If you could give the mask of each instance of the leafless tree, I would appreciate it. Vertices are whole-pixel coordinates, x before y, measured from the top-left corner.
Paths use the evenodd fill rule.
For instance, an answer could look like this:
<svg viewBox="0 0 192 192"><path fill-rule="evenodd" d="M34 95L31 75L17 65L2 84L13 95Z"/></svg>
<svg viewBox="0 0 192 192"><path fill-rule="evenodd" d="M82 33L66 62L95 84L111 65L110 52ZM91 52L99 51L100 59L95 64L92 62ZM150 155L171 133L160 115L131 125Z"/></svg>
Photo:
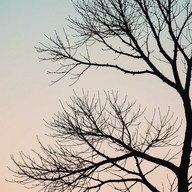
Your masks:
<svg viewBox="0 0 192 192"><path fill-rule="evenodd" d="M126 74L138 75L147 74L158 78L171 88L175 90L182 100L185 114L185 126L183 130L184 137L179 158L179 164L175 165L172 161L174 156L166 156L159 158L149 153L151 148L165 146L174 148L176 144L170 145L175 133L173 129L175 123L169 125L170 119L168 114L160 118L159 126L154 125L153 120L144 135L140 135L137 121L140 116L140 110L130 118L127 117L132 106L117 105L116 97L111 98L107 96L112 112L107 110L101 105L100 100L88 104L88 98L81 99L77 97L73 100L75 106L70 106L72 114L68 113L65 109L63 113L58 114L50 125L57 133L54 137L72 142L71 147L58 143L58 150L41 145L45 156L38 155L41 160L39 164L31 158L22 154L23 163L15 162L18 167L17 175L27 178L23 182L37 181L45 187L45 191L51 191L56 190L60 191L71 190L78 187L82 190L100 189L103 185L108 184L121 191L130 191L133 184L141 183L152 191L160 191L148 179L148 175L162 166L174 173L176 179L172 180L167 176L171 191L187 192L192 189L192 180L189 172L190 168L192 135L192 111L190 94L192 66L192 38L191 34L192 10L192 2L188 0L105 0L81 0L74 5L82 19L69 19L72 28L77 33L78 39L73 45L64 30L65 40L62 40L60 35L56 34L55 38L48 37L49 44L41 44L37 51L49 55L41 60L64 61L55 73L60 75L56 82L70 74L75 81L79 79L83 73L88 71L90 67L111 68L118 70ZM91 50L95 45L100 45L105 53L112 52L118 58L122 57L127 58L128 65L118 63L118 59L113 61L109 60L104 61L96 60L92 57ZM150 169L143 172L143 165L146 161L155 165ZM169 75L162 72L162 62L169 70ZM78 152L71 149L75 146L82 149ZM135 167L128 167L130 158ZM117 183L123 183L125 187L120 189ZM100 176L101 171L105 173L110 177ZM137 63L131 65L132 59L136 59ZM110 150L116 151L114 157ZM110 147L109 152L106 146Z"/></svg>
<svg viewBox="0 0 192 192"><path fill-rule="evenodd" d="M140 120L144 113L139 106L136 112L132 111L136 103L129 103L125 100L121 103L118 102L118 96L114 94L106 94L106 99L103 105L99 96L92 99L86 94L82 99L76 95L72 98L72 104L68 104L69 110L63 108L62 112L57 113L52 121L47 123L48 127L53 130L52 138L56 139L57 144L56 148L49 146L45 146L39 141L42 151L41 153L35 152L38 157L38 160L21 153L22 161L18 163L13 157L13 160L19 169L15 172L19 177L18 183L27 184L33 181L36 186L41 186L44 191L71 191L74 189L79 189L79 191L89 191L93 189L99 190L104 185L109 184L118 191L130 191L136 184L140 183L152 191L159 191L147 177L162 166L170 170L175 173L178 169L171 161L178 154L169 154L169 148L177 145L174 141L180 126L176 127L177 119L173 121L173 116L168 109L166 116L162 116L159 110L158 119L155 117L156 113L154 113L152 120L148 121L142 126ZM154 155L153 148L157 149L162 147L166 148L162 158L157 157L157 151ZM143 168L148 164L148 168ZM173 182L170 186L174 185Z"/></svg>

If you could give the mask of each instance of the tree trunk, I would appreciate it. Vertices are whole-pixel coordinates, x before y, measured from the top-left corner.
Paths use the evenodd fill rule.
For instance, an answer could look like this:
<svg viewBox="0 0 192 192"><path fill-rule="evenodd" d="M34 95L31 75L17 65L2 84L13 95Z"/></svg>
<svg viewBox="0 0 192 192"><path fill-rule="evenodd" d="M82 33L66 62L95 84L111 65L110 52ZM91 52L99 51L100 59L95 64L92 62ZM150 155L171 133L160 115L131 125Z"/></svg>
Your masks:
<svg viewBox="0 0 192 192"><path fill-rule="evenodd" d="M181 173L179 173L178 180L178 192L188 192L188 182L186 172L183 172L183 174Z"/></svg>
<svg viewBox="0 0 192 192"><path fill-rule="evenodd" d="M186 128L184 140L182 152L181 161L179 168L178 175L177 173L178 181L178 192L188 192L188 175L190 160L191 151L192 133L192 113L190 97L186 93L182 95L183 103L185 112L186 124Z"/></svg>

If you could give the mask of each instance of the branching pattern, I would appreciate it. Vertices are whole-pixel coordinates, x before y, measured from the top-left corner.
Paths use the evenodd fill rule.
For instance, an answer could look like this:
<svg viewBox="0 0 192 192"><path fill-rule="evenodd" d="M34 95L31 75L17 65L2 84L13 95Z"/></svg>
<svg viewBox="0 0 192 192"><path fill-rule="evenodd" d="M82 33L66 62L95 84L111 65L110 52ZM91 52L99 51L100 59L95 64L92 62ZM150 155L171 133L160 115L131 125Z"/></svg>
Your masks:
<svg viewBox="0 0 192 192"><path fill-rule="evenodd" d="M64 39L55 31L55 38L47 36L48 44L41 43L36 49L39 53L47 54L42 60L60 61L61 65L54 73L58 74L58 79L52 83L59 81L66 76L70 76L75 82L86 72L91 68L110 68L130 75L153 75L175 90L182 100L185 115L184 126L180 127L176 118L175 122L170 111L163 117L159 109L151 120L146 119L145 124L140 120L144 115L140 108L133 114L134 104L127 104L126 100L119 105L117 94L106 94L106 102L102 104L100 97L90 100L86 94L80 99L76 94L72 99L72 104L68 105L70 112L65 108L54 117L52 122L46 123L55 133L51 136L57 140L56 149L50 146L45 146L39 141L43 154L35 152L40 159L36 160L31 157L21 153L21 161L19 162L12 158L18 169L14 171L19 178L17 182L24 184L30 183L41 187L45 192L58 191L99 191L103 186L108 185L121 192L130 191L139 184L154 192L161 191L172 191L185 192L192 191L191 161L192 137L192 124L191 87L192 63L192 24L192 0L187 0L83 0L73 3L80 18L69 18L70 26L76 33L78 40L73 44L64 29ZM162 183L161 189L152 183L150 179L152 174L161 168L163 168L175 176L166 175L168 184ZM105 62L93 57L92 52L99 45L102 52L113 53L115 58L113 62L107 57ZM184 137L180 144L180 150L170 155L172 149L176 149L177 143L175 143L177 131L182 128ZM161 157L157 157L152 151L156 149L170 149ZM169 70L169 74L165 74L162 69L162 63ZM173 159L178 158L178 165L174 164ZM125 63L118 62L120 57L124 59ZM159 122L155 121L158 115ZM138 61L132 63L133 59Z"/></svg>
<svg viewBox="0 0 192 192"><path fill-rule="evenodd" d="M57 140L57 148L55 149L50 146L45 146L39 141L43 154L35 152L39 158L39 162L21 152L22 162L18 162L13 159L19 170L15 172L20 178L19 182L27 184L36 180L38 185L43 185L45 191L70 191L79 188L79 191L89 191L92 189L100 189L103 185L112 184L117 188L116 183L123 183L122 187L126 182L126 189L130 189L137 183L141 183L145 185L152 191L160 191L148 181L147 176L157 169L162 166L171 170L176 173L179 168L169 161L174 158L175 154L171 156L167 153L162 160L154 155L150 155L151 148L178 146L174 141L179 127L176 127L176 121L172 121L173 116L169 112L164 116L158 115L159 121L155 123L155 112L152 121L146 121L146 129L141 125L139 120L144 112L140 108L135 112L132 111L135 104L125 101L119 104L117 95L111 95L106 92L106 102L102 105L100 97L91 99L85 94L83 98L79 98L76 94L72 99L72 105L68 104L70 111L63 108L62 112L58 112L51 122L47 122L47 126L53 130L53 135L50 136ZM146 161L151 165L147 171L141 170ZM124 187L118 189L121 191L125 190ZM128 185L129 181L132 185Z"/></svg>

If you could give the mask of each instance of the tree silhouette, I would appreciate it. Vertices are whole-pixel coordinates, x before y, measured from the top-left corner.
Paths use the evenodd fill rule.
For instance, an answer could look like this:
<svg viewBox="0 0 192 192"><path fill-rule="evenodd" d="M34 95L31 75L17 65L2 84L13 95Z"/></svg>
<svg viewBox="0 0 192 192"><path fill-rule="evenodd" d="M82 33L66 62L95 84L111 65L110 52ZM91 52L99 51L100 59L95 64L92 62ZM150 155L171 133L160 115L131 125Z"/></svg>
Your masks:
<svg viewBox="0 0 192 192"><path fill-rule="evenodd" d="M69 74L76 81L91 67L102 67L116 69L126 74L138 75L147 74L158 78L174 90L181 98L185 114L185 127L182 126L184 137L180 150L171 155L166 151L165 156L159 157L153 153L153 148L158 147L174 150L177 146L174 140L180 127L176 120L173 120L172 115L169 111L166 115L162 115L159 110L159 119L157 123L155 112L152 120L146 120L147 124L143 125L141 133L139 120L143 113L138 109L136 113L131 112L134 105L124 102L118 102L118 96L106 94L106 103L102 104L100 98L89 100L87 95L80 99L77 95L72 98L73 105L68 105L72 112L68 112L63 106L63 112L59 113L48 125L56 133L51 136L58 139L57 149L40 144L44 155L37 153L40 161L36 161L29 156L21 154L23 162L14 161L18 168L14 173L22 179L17 181L24 184L32 182L42 186L45 191L69 191L77 189L84 191L98 190L105 185L109 184L119 191L131 191L139 182L151 191L164 191L165 184L160 190L152 181L150 176L163 167L174 175L171 179L167 177L168 185L166 191L188 192L192 189L190 169L192 134L192 111L190 93L192 66L191 32L192 12L192 4L190 0L181 1L177 0L83 0L76 3L75 7L81 18L80 20L68 18L73 30L77 33L78 39L73 45L64 30L64 41L57 32L55 38L48 37L49 43L36 48L38 52L48 54L41 60L65 61L55 73L61 75L53 84ZM104 61L96 60L92 57L91 48L97 45L101 46L104 53L112 53L118 57L127 58L128 64L117 63L118 59L112 61L108 59ZM162 69L162 62L169 70L169 74L165 74ZM177 155L179 164L173 162ZM138 60L132 64L133 59Z"/></svg>

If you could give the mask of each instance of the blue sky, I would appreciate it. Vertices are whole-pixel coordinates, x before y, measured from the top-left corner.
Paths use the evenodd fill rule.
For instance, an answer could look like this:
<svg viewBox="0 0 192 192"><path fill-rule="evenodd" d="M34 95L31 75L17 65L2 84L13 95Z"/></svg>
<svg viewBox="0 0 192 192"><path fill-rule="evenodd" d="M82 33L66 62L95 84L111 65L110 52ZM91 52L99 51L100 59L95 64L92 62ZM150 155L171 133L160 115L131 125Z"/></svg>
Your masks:
<svg viewBox="0 0 192 192"><path fill-rule="evenodd" d="M54 35L54 30L61 31L63 27L67 25L65 18L69 16L75 16L75 12L70 0L0 0L0 80L0 120L1 137L0 154L1 159L0 166L0 191L7 192L18 192L35 191L33 190L28 190L22 186L15 184L10 184L4 180L12 178L12 174L8 171L7 166L14 167L10 159L10 155L13 154L17 157L19 151L23 150L25 152L31 153L32 148L38 149L36 136L38 135L44 142L48 141L44 134L48 131L44 125L43 119L49 119L55 111L62 109L61 108L58 100L67 101L74 90L80 93L82 89L88 90L92 93L105 90L110 90L118 91L123 94L127 94L131 101L136 101L148 107L148 111L151 112L153 107L161 106L166 109L169 104L178 114L182 112L175 104L180 102L174 92L166 87L162 82L155 78L151 82L151 77L143 76L144 77L127 76L119 72L114 71L98 70L91 69L89 73L87 73L73 86L69 86L70 82L69 77L52 86L48 86L54 77L46 74L47 70L55 68L51 62L39 62L38 57L39 57L34 48L40 42L47 42L44 34L50 36Z"/></svg>

